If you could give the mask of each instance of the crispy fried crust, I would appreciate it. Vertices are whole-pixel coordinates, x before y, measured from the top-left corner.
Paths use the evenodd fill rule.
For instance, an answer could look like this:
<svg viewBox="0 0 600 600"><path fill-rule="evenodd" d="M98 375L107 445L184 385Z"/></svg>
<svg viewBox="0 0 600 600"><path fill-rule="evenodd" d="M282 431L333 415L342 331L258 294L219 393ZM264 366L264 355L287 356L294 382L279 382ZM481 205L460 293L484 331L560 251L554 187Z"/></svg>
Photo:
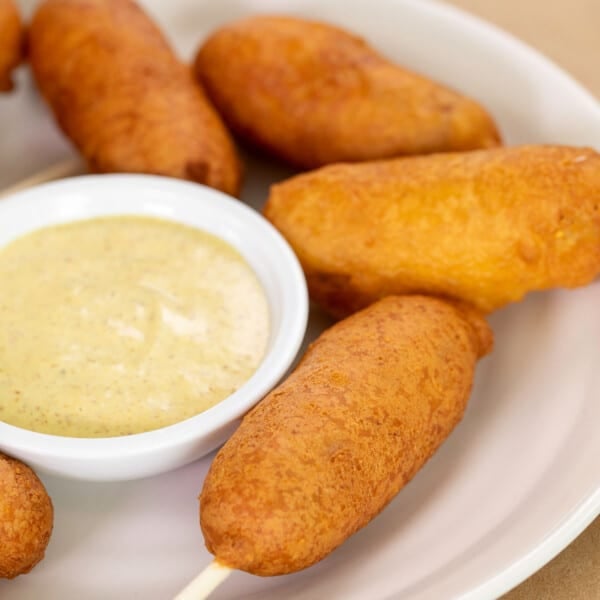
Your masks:
<svg viewBox="0 0 600 600"><path fill-rule="evenodd" d="M330 25L290 17L256 16L226 25L209 37L199 51L195 61L195 72L225 120L240 137L297 166L311 168L339 161L361 161L404 155L490 147L499 145L499 136L493 121L483 108L473 101L433 82L389 62L361 39Z"/></svg>
<svg viewBox="0 0 600 600"><path fill-rule="evenodd" d="M0 578L12 578L30 571L44 556L53 529L53 506L42 483L31 469L19 461L0 454Z"/></svg>
<svg viewBox="0 0 600 600"><path fill-rule="evenodd" d="M240 165L228 133L187 66L179 61L154 23L131 0L46 0L39 7L32 21L29 36L30 60L38 86L51 106L62 129L86 158L92 170L100 172L135 172L159 174L193 180L237 196L240 182Z"/></svg>
<svg viewBox="0 0 600 600"><path fill-rule="evenodd" d="M600 272L600 154L585 148L526 146L465 153L444 154L353 165L340 164L295 177L273 187L264 213L293 246L304 267L312 298L332 314L342 317L388 294L423 293L460 299L488 312L520 299L529 291L586 285Z"/></svg>
<svg viewBox="0 0 600 600"><path fill-rule="evenodd" d="M23 32L21 20L16 6L13 0L0 0L0 92L9 91L13 86L11 78L12 70L21 62L23 47Z"/></svg>
<svg viewBox="0 0 600 600"><path fill-rule="evenodd" d="M468 316L447 302L425 297L388 297L330 328L311 346L292 375L252 410L212 462L200 499L200 520L207 547L221 563L263 576L291 573L315 564L376 516L432 455L462 417L470 392L477 358L491 349L492 333L483 319L471 311Z"/></svg>

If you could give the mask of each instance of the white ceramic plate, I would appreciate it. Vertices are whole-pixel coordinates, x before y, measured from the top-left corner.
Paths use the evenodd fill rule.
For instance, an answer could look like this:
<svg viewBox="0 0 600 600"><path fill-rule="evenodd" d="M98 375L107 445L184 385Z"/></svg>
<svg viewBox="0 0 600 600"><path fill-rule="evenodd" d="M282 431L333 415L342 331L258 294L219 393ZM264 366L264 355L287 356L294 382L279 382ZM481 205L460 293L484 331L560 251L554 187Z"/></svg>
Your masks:
<svg viewBox="0 0 600 600"><path fill-rule="evenodd" d="M481 364L467 416L445 445L399 497L374 521L319 565L295 575L266 580L235 572L214 595L215 599L373 600L400 599L423 600L493 598L520 582L572 540L600 511L600 436L596 433L600 415L600 370L598 366L600 331L600 285L599 281L579 291L539 294L492 316L497 342L495 353ZM346 0L175 0L146 2L186 57L210 28L228 19L258 11L288 12L334 21L364 35L389 56L481 99L497 117L508 143L554 142L600 147L600 108L593 98L553 65L512 38L454 10L427 0L350 1ZM0 584L2 600L98 600L166 600L210 561L197 526L197 495L210 460L205 460L158 478L123 484L83 484L45 477L56 506L56 529L45 561L29 576ZM0 184L7 184L69 153L68 147L53 130L24 76L19 94L0 101ZM268 182L283 177L286 173L252 159L244 198L256 208L264 201ZM325 322L315 314L312 323L313 335Z"/></svg>

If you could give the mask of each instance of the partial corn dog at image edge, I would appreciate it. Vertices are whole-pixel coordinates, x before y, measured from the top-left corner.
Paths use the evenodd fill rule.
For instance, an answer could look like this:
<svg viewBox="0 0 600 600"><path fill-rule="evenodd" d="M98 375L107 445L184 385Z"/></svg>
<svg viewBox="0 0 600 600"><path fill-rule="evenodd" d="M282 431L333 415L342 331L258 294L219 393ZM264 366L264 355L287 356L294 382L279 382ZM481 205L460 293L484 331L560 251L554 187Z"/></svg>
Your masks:
<svg viewBox="0 0 600 600"><path fill-rule="evenodd" d="M561 287L572 288L588 284L600 273L600 155L594 149L562 146L519 146L460 153L450 153L357 164L338 164L303 174L274 185L263 212L293 247L303 266L312 299L337 318L345 316L388 294L422 293L462 300L487 313L523 298L528 292Z"/></svg>
<svg viewBox="0 0 600 600"><path fill-rule="evenodd" d="M24 36L22 22L16 5L14 0L0 0L0 92L4 92L12 90L13 86L11 75L14 68L18 66L23 57L24 43Z"/></svg>
<svg viewBox="0 0 600 600"><path fill-rule="evenodd" d="M51 500L42 483L32 469L17 460L0 453L0 578L11 579L28 572L43 559L53 528L53 508Z"/></svg>
<svg viewBox="0 0 600 600"><path fill-rule="evenodd" d="M200 498L200 522L208 550L214 554L219 564L263 576L281 575L304 569L322 559L357 531L369 523L394 497L434 453L462 418L471 390L476 362L492 348L492 333L484 319L472 309L426 296L388 297L327 329L311 346L293 373L246 416L239 428L217 454L206 477Z"/></svg>
<svg viewBox="0 0 600 600"><path fill-rule="evenodd" d="M335 162L371 160L396 156L492 147L500 144L500 136L491 116L475 101L389 61L362 39L337 27L323 23L286 16L263 16L250 17L224 25L210 36L198 50L194 67L197 76L226 122L239 137L300 168L312 168Z"/></svg>
<svg viewBox="0 0 600 600"><path fill-rule="evenodd" d="M132 0L45 0L40 3L33 17L28 34L29 59L37 85L52 109L59 125L85 158L92 171L146 173L176 177L203 183L232 195L239 195L241 167L230 135L193 76L191 69L176 57L161 32L145 13Z"/></svg>

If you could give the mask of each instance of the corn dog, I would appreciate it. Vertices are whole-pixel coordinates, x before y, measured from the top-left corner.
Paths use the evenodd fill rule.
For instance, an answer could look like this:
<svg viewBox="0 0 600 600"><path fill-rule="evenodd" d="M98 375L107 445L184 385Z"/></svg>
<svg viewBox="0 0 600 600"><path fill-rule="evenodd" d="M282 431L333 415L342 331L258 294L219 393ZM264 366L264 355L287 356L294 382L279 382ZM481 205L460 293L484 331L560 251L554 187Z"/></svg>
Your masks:
<svg viewBox="0 0 600 600"><path fill-rule="evenodd" d="M213 460L200 497L200 520L207 547L222 565L264 576L283 574L301 570L319 561L375 517L431 456L461 419L470 392L476 360L491 349L492 332L476 312L433 298L414 296L410 297L388 297L328 329L311 346L292 375L253 409Z"/></svg>
<svg viewBox="0 0 600 600"><path fill-rule="evenodd" d="M12 71L20 62L22 58L23 42L23 32L21 20L16 6L13 0L0 0L0 92L9 91L13 86L11 78Z"/></svg>
<svg viewBox="0 0 600 600"><path fill-rule="evenodd" d="M460 299L489 312L521 299L527 292L558 287L574 287L588 284L600 271L600 154L590 149L554 146L523 146L462 153L452 153L352 165L339 164L292 178L273 187L264 213L291 244L303 265L312 299L336 316L344 316L388 294L423 293Z"/></svg>
<svg viewBox="0 0 600 600"><path fill-rule="evenodd" d="M486 111L474 101L390 62L364 41L339 28L323 23L290 17L260 15L227 24L209 37L199 50L195 62L195 72L228 125L242 138L301 168L312 168L334 162L371 160L402 155L491 147L499 144L499 135L493 121Z"/></svg>
<svg viewBox="0 0 600 600"><path fill-rule="evenodd" d="M51 107L60 126L86 159L91 169L98 172L133 172L159 174L197 181L234 195L239 191L240 165L228 133L187 66L180 62L169 47L161 32L132 0L46 0L40 4L32 20L29 35L30 62L39 88Z"/></svg>
<svg viewBox="0 0 600 600"><path fill-rule="evenodd" d="M53 529L53 508L52 503L42 483L31 469L19 461L0 453L0 578L12 578L30 571L44 556Z"/></svg>

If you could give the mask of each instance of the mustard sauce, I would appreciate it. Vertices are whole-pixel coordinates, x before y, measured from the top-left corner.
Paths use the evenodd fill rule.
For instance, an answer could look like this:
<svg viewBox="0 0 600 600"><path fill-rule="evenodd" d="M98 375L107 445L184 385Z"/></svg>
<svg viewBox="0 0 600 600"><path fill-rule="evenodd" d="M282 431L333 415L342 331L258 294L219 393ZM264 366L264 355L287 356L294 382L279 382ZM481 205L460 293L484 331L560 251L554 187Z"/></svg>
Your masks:
<svg viewBox="0 0 600 600"><path fill-rule="evenodd" d="M268 304L263 290L250 266L232 246L210 234L178 223L152 218L123 216L92 219L37 230L16 240L0 251L0 421L34 431L72 437L106 437L139 433L176 423L210 408L234 392L254 373L265 353L269 332Z"/></svg>

